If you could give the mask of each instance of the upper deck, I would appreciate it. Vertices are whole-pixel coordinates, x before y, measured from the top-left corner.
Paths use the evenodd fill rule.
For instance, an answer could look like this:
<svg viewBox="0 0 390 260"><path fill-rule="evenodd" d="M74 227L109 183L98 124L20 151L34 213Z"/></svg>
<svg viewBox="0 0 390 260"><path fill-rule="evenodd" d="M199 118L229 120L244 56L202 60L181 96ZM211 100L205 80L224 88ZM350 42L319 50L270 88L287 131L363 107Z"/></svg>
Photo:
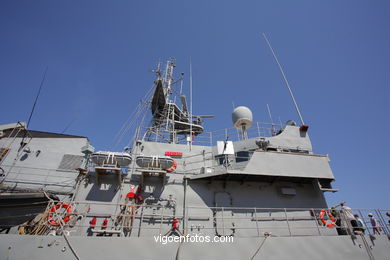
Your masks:
<svg viewBox="0 0 390 260"><path fill-rule="evenodd" d="M240 131L235 128L226 128L213 131L205 131L201 134L192 136L192 144L192 145L207 146L211 146L216 145L217 141L225 140L234 141L240 141L245 140L240 132ZM163 129L153 129L153 127L141 127L139 136L146 141L166 143L188 144L191 140L185 137L178 138L172 143L171 137L172 131ZM253 127L247 130L247 139L255 138L268 137L276 136L282 132L285 127L281 124L270 123L264 122L255 122Z"/></svg>

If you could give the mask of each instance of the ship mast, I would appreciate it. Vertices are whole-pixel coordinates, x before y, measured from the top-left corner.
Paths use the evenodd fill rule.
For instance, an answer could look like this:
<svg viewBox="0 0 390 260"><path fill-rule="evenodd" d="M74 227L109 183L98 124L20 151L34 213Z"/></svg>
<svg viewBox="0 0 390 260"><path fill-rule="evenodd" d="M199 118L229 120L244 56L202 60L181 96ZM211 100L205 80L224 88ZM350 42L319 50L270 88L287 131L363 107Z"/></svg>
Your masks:
<svg viewBox="0 0 390 260"><path fill-rule="evenodd" d="M166 102L169 103L170 103L170 96L172 93L173 72L175 66L173 57L167 61L167 64L164 79L165 90L166 98Z"/></svg>
<svg viewBox="0 0 390 260"><path fill-rule="evenodd" d="M174 76L175 60L172 58L167 61L163 77L161 74L159 63L157 70L152 70L157 73L157 78L155 81L155 87L153 96L151 100L152 118L152 124L147 130L143 138L152 141L174 143L185 143L188 138L202 133L204 128L201 125L202 119L209 116L196 116L192 115L192 105L189 112L185 95L182 95L180 89L180 98L182 105L180 106L176 104L176 95L174 99L172 97L175 93L173 86L177 82L182 81L183 73L182 73L180 78L175 80ZM195 117L195 121L191 120Z"/></svg>

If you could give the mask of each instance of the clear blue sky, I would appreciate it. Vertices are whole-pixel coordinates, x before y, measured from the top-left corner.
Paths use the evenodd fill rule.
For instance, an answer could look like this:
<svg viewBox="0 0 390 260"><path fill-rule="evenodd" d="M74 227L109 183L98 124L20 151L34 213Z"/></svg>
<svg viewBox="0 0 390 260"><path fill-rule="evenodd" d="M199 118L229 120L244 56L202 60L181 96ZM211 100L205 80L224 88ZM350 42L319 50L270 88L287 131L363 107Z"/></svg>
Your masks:
<svg viewBox="0 0 390 260"><path fill-rule="evenodd" d="M352 207L377 208L388 208L390 146L389 133L390 92L389 87L390 63L390 1L315 1L311 0L283 1L181 1L160 0L137 1L19 1L1 0L0 5L0 74L1 103L0 124L27 120L45 67L49 67L47 78L30 129L46 131L61 132L73 121L66 133L88 136L94 146L101 150L110 145L121 126L152 84L155 75L146 71L154 68L156 61L176 57L178 70L188 73L189 60L192 56L194 92L194 113L215 115L216 119L205 121L209 131L231 126L232 101L237 105L245 105L251 108L256 121L268 121L266 103L270 105L274 118L298 120L278 70L264 41L260 36L263 31L267 34L278 54L300 105L309 130L315 152L329 154L336 181L334 185L340 192L328 195L329 204L346 200Z"/></svg>

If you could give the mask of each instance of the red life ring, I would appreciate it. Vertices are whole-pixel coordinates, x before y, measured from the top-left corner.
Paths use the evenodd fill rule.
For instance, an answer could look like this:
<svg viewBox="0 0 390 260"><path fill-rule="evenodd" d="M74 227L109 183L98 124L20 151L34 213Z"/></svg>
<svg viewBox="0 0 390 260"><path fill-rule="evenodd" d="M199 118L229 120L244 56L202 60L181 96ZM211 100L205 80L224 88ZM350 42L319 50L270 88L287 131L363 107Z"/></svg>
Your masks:
<svg viewBox="0 0 390 260"><path fill-rule="evenodd" d="M322 209L320 212L319 217L324 226L329 227L327 228L331 228L335 227L335 219L331 213L327 210ZM332 223L328 223L324 218L326 213L326 215L327 215L331 222Z"/></svg>
<svg viewBox="0 0 390 260"><path fill-rule="evenodd" d="M70 220L70 216L72 212L72 210L70 204L66 203L58 203L52 207L49 211L48 220L49 224L53 226L58 226L62 224L62 223L66 223ZM55 214L56 216L56 212L59 208L63 208L66 210L66 214L63 219L59 221L55 221L53 218Z"/></svg>
<svg viewBox="0 0 390 260"><path fill-rule="evenodd" d="M167 171L166 172L170 173L174 171L175 171L175 170L177 167L177 163L174 159L173 164L174 165L170 168L165 170Z"/></svg>

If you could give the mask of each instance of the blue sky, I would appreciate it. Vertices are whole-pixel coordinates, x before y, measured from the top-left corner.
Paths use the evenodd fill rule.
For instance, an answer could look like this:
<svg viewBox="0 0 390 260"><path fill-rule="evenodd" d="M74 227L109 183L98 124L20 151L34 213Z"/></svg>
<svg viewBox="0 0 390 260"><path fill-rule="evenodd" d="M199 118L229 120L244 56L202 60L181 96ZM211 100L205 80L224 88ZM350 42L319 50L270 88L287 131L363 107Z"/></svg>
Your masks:
<svg viewBox="0 0 390 260"><path fill-rule="evenodd" d="M316 153L329 154L336 181L333 185L341 191L327 196L330 205L345 200L353 207L370 208L390 208L388 200L389 172L389 103L390 95L388 75L390 75L390 3L386 1L315 1L311 0L283 1L152 1L14 1L2 0L0 5L0 83L2 108L0 116L0 123L6 123L27 120L45 68L49 67L47 77L29 129L61 132L71 123L66 133L88 136L94 146L101 150L110 146L119 129L152 84L155 76L147 70L153 69L157 61L175 56L178 70L186 73L185 86L188 90L188 67L191 56L193 67L193 105L195 114L214 114L216 118L205 122L208 131L232 126L231 119L232 102L250 107L256 121L268 121L266 104L270 105L273 116L282 120L298 119L279 72L261 35L265 31L276 50L301 108L306 123L310 126L309 133Z"/></svg>

